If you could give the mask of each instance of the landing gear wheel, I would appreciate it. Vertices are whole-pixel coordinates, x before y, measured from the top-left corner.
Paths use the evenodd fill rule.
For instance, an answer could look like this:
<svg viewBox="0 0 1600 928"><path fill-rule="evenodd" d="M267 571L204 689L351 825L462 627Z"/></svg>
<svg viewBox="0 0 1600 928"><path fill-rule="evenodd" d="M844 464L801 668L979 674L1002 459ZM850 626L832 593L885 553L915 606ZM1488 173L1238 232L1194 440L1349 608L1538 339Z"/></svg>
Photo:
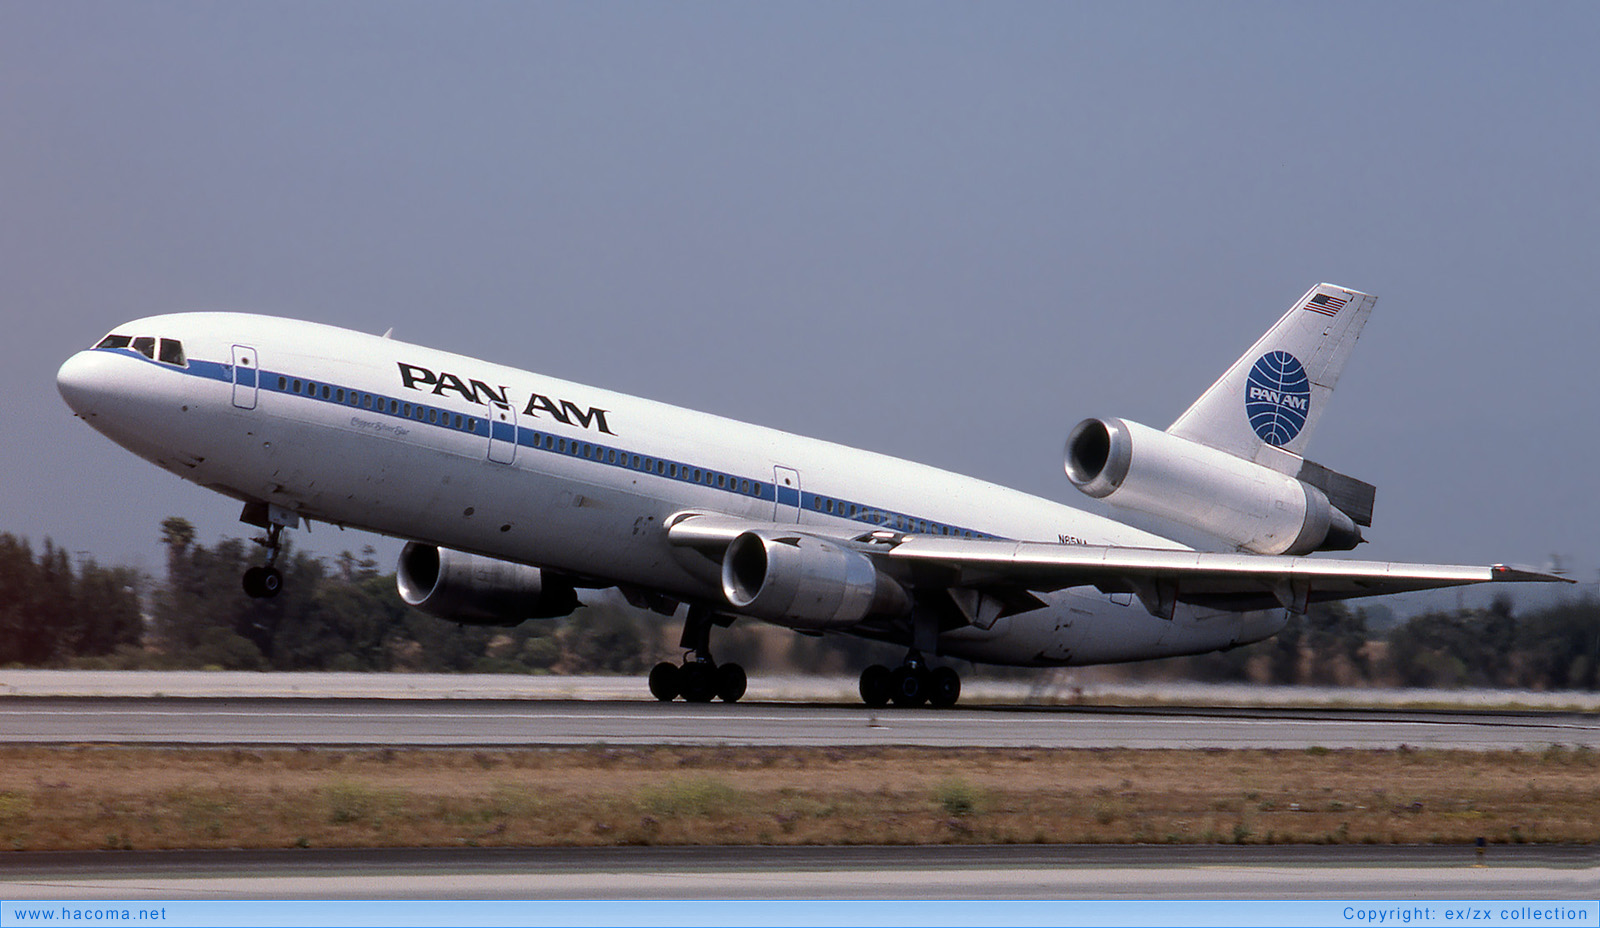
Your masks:
<svg viewBox="0 0 1600 928"><path fill-rule="evenodd" d="M885 666L875 664L863 669L860 678L859 691L863 701L868 707L876 709L885 707L890 700L893 686L892 672Z"/></svg>
<svg viewBox="0 0 1600 928"><path fill-rule="evenodd" d="M717 694L717 678L714 665L703 662L688 662L681 667L678 674L680 692L685 701L695 703L709 703Z"/></svg>
<svg viewBox="0 0 1600 928"><path fill-rule="evenodd" d="M736 663L725 663L717 666L714 674L717 697L726 703L735 703L745 694L747 687L747 675L743 667Z"/></svg>
<svg viewBox="0 0 1600 928"><path fill-rule="evenodd" d="M904 708L921 706L928 698L928 677L926 671L921 668L907 665L894 670L891 675L891 699L897 707Z"/></svg>
<svg viewBox="0 0 1600 928"><path fill-rule="evenodd" d="M680 675L678 666L667 662L660 662L652 669L649 675L649 690L654 697L663 702L671 702L679 695L680 687Z"/></svg>
<svg viewBox="0 0 1600 928"><path fill-rule="evenodd" d="M281 574L275 567L251 567L244 573L242 585L245 593L253 599L274 598L281 590L283 581Z"/></svg>
<svg viewBox="0 0 1600 928"><path fill-rule="evenodd" d="M281 539L283 525L274 523L267 526L268 531L265 538L256 538L255 542L266 548L268 552L266 565L247 569L244 574L242 583L244 591L248 596L255 599L272 598L278 595L283 585L282 575L274 565L282 546Z"/></svg>
<svg viewBox="0 0 1600 928"><path fill-rule="evenodd" d="M928 676L928 698L930 705L936 708L948 708L954 705L959 698L961 686L960 677L956 671L948 667L940 667L933 670Z"/></svg>

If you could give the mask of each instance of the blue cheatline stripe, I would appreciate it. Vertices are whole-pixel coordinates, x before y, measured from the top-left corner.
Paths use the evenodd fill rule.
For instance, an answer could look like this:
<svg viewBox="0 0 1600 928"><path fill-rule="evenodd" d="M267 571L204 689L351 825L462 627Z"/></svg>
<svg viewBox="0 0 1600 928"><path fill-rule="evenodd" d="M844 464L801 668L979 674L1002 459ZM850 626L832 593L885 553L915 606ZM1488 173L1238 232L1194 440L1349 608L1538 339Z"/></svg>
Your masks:
<svg viewBox="0 0 1600 928"><path fill-rule="evenodd" d="M868 525L901 532L995 539L999 536L844 499L787 488L686 462L635 453L620 447L566 437L520 425L493 422L485 416L465 414L400 398L279 372L261 370L257 381L260 390L337 406L359 413L404 420L411 424L488 437L493 426L495 440L510 440L514 428L516 445L533 451L579 458L602 465L660 477L742 497L770 501ZM131 349L101 348L93 349L136 358L166 370L229 384L233 383L233 365L190 358L185 368L149 359Z"/></svg>

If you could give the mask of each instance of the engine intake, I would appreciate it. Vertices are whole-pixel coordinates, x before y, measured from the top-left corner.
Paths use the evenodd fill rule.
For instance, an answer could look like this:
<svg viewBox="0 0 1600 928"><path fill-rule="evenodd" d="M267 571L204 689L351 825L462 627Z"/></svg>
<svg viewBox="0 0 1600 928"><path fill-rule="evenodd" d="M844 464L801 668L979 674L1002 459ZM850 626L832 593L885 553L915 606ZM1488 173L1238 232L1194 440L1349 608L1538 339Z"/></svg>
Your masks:
<svg viewBox="0 0 1600 928"><path fill-rule="evenodd" d="M573 586L534 567L412 542L403 547L395 577L401 598L409 605L431 615L465 624L514 626L528 619L568 616L580 605Z"/></svg>
<svg viewBox="0 0 1600 928"><path fill-rule="evenodd" d="M912 602L898 582L880 572L868 556L807 534L753 531L740 535L727 547L722 564L722 589L729 604L747 614L793 628L826 629L854 626L870 615L900 615L909 611Z"/></svg>
<svg viewBox="0 0 1600 928"><path fill-rule="evenodd" d="M1363 541L1354 519L1330 503L1327 494L1317 487L1260 464L1126 420L1089 418L1079 423L1067 437L1064 468L1069 479L1084 493L1112 504L1165 518L1194 527L1256 553L1297 555L1319 550L1350 550Z"/></svg>

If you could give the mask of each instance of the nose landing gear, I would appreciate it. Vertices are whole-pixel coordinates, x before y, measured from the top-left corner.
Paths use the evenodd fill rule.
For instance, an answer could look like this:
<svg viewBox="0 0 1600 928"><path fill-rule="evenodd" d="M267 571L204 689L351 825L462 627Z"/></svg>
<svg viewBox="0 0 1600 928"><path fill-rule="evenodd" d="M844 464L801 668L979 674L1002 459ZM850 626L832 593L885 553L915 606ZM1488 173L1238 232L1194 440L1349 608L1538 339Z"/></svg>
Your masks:
<svg viewBox="0 0 1600 928"><path fill-rule="evenodd" d="M278 595L283 585L282 573L274 566L282 547L282 532L285 527L294 527L298 525L298 517L275 506L251 503L246 505L240 521L264 527L268 533L263 537L254 538L255 543L268 550L265 565L248 568L241 579L244 592L253 599L269 599Z"/></svg>

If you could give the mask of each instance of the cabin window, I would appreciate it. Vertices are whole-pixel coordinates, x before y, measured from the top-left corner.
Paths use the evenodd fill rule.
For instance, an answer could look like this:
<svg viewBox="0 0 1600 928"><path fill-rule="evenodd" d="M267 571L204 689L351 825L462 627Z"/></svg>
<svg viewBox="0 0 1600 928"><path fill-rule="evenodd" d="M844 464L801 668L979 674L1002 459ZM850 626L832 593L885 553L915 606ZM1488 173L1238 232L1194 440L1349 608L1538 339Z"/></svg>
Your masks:
<svg viewBox="0 0 1600 928"><path fill-rule="evenodd" d="M362 405L367 409L371 409L373 404L373 397L369 394L362 394Z"/></svg>
<svg viewBox="0 0 1600 928"><path fill-rule="evenodd" d="M280 376L278 379L278 389L282 391L287 389L287 378Z"/></svg>
<svg viewBox="0 0 1600 928"><path fill-rule="evenodd" d="M608 463L616 464L617 456L615 449L608 449L607 454L607 459Z"/></svg>
<svg viewBox="0 0 1600 928"><path fill-rule="evenodd" d="M344 403L346 398L345 389L340 388L335 391L335 398L337 402Z"/></svg>
<svg viewBox="0 0 1600 928"><path fill-rule="evenodd" d="M186 356L181 341L172 339L161 338L159 346L159 360L165 363L180 367L187 367Z"/></svg>
<svg viewBox="0 0 1600 928"><path fill-rule="evenodd" d="M428 409L428 421L431 423L437 423L438 419L438 411L434 409Z"/></svg>
<svg viewBox="0 0 1600 928"><path fill-rule="evenodd" d="M321 388L321 395L322 399L327 400L331 398L332 391L328 385L324 384Z"/></svg>
<svg viewBox="0 0 1600 928"><path fill-rule="evenodd" d="M155 357L155 344L156 340L152 337L137 337L132 339L132 348L147 357L153 360Z"/></svg>
<svg viewBox="0 0 1600 928"><path fill-rule="evenodd" d="M740 480L740 489L742 493L748 494L750 491L750 485L748 480Z"/></svg>
<svg viewBox="0 0 1600 928"><path fill-rule="evenodd" d="M479 420L475 417L468 419L468 430L476 433L476 426Z"/></svg>
<svg viewBox="0 0 1600 928"><path fill-rule="evenodd" d="M95 346L96 348L117 349L124 349L129 348L132 340L129 336L112 334L107 336L99 343Z"/></svg>
<svg viewBox="0 0 1600 928"><path fill-rule="evenodd" d="M302 381L296 379L292 381L292 391L297 394L302 392L303 385Z"/></svg>
<svg viewBox="0 0 1600 928"><path fill-rule="evenodd" d="M388 413L394 414L398 412L399 404L397 400L391 399L388 402Z"/></svg>

